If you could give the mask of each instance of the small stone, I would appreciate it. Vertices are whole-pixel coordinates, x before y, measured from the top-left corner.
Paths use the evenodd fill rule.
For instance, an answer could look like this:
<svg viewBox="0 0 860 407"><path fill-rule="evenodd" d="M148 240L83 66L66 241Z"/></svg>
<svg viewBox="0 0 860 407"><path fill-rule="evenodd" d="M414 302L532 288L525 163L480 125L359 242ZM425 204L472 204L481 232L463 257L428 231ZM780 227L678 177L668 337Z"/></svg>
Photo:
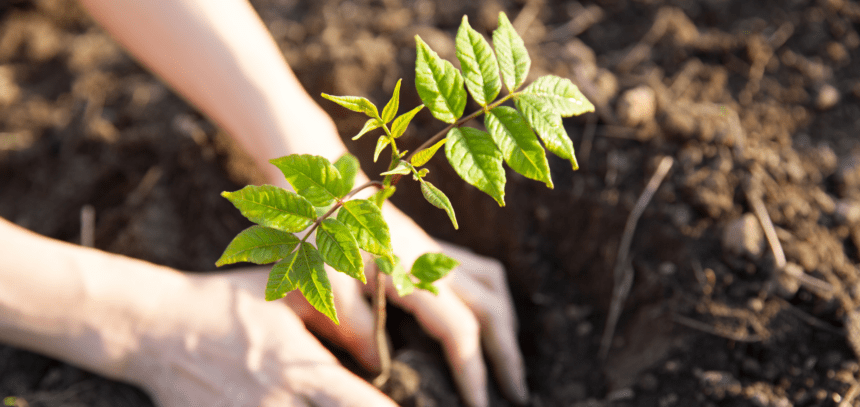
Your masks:
<svg viewBox="0 0 860 407"><path fill-rule="evenodd" d="M649 86L641 85L635 88L631 89L624 92L619 99L617 106L617 110L618 118L625 124L632 127L653 121L656 113L656 96L653 90Z"/></svg>
<svg viewBox="0 0 860 407"><path fill-rule="evenodd" d="M852 200L844 199L837 202L834 211L836 220L841 223L850 225L860 221L860 203Z"/></svg>
<svg viewBox="0 0 860 407"><path fill-rule="evenodd" d="M821 110L827 110L835 106L839 102L840 98L840 94L838 90L833 86L829 84L824 84L819 88L818 93L816 99L816 107Z"/></svg>
<svg viewBox="0 0 860 407"><path fill-rule="evenodd" d="M745 255L757 259L762 255L764 247L764 234L759 223L757 218L752 213L746 213L742 217L731 222L725 228L722 241L724 249L735 255Z"/></svg>

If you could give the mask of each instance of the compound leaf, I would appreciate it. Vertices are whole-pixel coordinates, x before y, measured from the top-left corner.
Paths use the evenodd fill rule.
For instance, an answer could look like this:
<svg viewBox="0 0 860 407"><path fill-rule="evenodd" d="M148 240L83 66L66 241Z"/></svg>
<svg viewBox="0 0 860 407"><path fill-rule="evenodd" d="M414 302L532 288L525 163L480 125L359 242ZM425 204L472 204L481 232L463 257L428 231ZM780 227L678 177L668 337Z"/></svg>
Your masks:
<svg viewBox="0 0 860 407"><path fill-rule="evenodd" d="M363 127L360 131L356 136L352 137L352 140L357 140L365 134L382 126L382 122L378 119L372 118L367 120Z"/></svg>
<svg viewBox="0 0 860 407"><path fill-rule="evenodd" d="M416 152L411 159L412 165L418 167L425 165L433 157L440 147L441 147L446 143L447 139L442 139L442 140L427 148L423 150Z"/></svg>
<svg viewBox="0 0 860 407"><path fill-rule="evenodd" d="M323 260L319 252L310 243L303 243L297 252L297 259L294 266L290 272L290 280L296 282L299 289L309 303L337 324L339 323L334 305L333 294L330 282L326 273Z"/></svg>
<svg viewBox="0 0 860 407"><path fill-rule="evenodd" d="M493 101L501 90L501 83L498 63L491 47L484 37L469 25L467 16L464 15L456 37L456 54L461 65L466 87L476 102L483 106Z"/></svg>
<svg viewBox="0 0 860 407"><path fill-rule="evenodd" d="M575 158L573 144L563 126L561 116L550 109L547 103L537 96L529 94L523 94L517 96L515 100L515 104L526 120L534 129L543 141L545 146L549 151L562 158L570 161L573 169L578 169L578 164Z"/></svg>
<svg viewBox="0 0 860 407"><path fill-rule="evenodd" d="M415 260L411 269L411 274L418 278L422 282L427 283L431 283L445 276L452 270L459 265L458 261L442 253L425 253Z"/></svg>
<svg viewBox="0 0 860 407"><path fill-rule="evenodd" d="M316 233L316 239L317 247L323 260L333 268L365 283L366 279L363 269L363 262L356 239L345 225L335 218L329 218L321 222Z"/></svg>
<svg viewBox="0 0 860 407"><path fill-rule="evenodd" d="M373 161L376 162L379 156L390 143L390 139L385 135L379 136L374 153L374 157Z"/></svg>
<svg viewBox="0 0 860 407"><path fill-rule="evenodd" d="M322 93L323 97L338 104L343 107L356 112L363 113L372 118L381 120L377 107L367 99L363 97L351 96L336 96Z"/></svg>
<svg viewBox="0 0 860 407"><path fill-rule="evenodd" d="M391 242L388 225L383 218L380 208L368 200L358 199L354 199L344 203L338 212L337 219L347 226L355 238L360 248L368 252L382 256L389 257L392 255Z"/></svg>
<svg viewBox="0 0 860 407"><path fill-rule="evenodd" d="M414 285L416 286L414 287L428 291L434 294L434 295L438 295L439 292L437 287L436 287L431 283L420 281Z"/></svg>
<svg viewBox="0 0 860 407"><path fill-rule="evenodd" d="M528 178L544 182L550 188L554 188L551 180L549 167L544 150L538 141L537 137L521 115L515 109L505 106L499 106L486 113L485 124L508 164L512 169Z"/></svg>
<svg viewBox="0 0 860 407"><path fill-rule="evenodd" d="M320 156L295 154L270 160L270 162L280 169L298 194L306 198L315 206L327 206L335 200L344 188L341 174L328 160Z"/></svg>
<svg viewBox="0 0 860 407"><path fill-rule="evenodd" d="M306 199L289 190L270 185L255 186L250 185L234 192L222 192L222 196L229 200L246 218L260 225L291 233L301 231L308 227L317 218L312 204Z"/></svg>
<svg viewBox="0 0 860 407"><path fill-rule="evenodd" d="M360 165L357 158L349 153L347 153L342 156L334 163L334 167L337 169L341 176L341 188L337 194L337 198L342 198L350 192L354 186L356 176L360 168Z"/></svg>
<svg viewBox="0 0 860 407"><path fill-rule="evenodd" d="M436 118L447 123L454 123L462 116L466 103L466 92L463 86L464 82L462 75L451 63L439 57L420 37L416 35L417 52L416 63L416 88L422 101Z"/></svg>
<svg viewBox="0 0 860 407"><path fill-rule="evenodd" d="M400 90L402 79L399 79L395 87L392 97L386 105L383 110L382 115L382 120L384 123L388 123L393 120L399 108Z"/></svg>
<svg viewBox="0 0 860 407"><path fill-rule="evenodd" d="M239 233L229 244L222 255L215 263L217 267L244 261L259 264L269 264L287 257L294 248L299 244L299 240L292 234L275 229L257 225L253 225Z"/></svg>
<svg viewBox="0 0 860 407"><path fill-rule="evenodd" d="M595 107L580 91L569 79L551 75L547 75L539 78L526 87L522 92L540 98L546 108L564 117L568 117L594 111Z"/></svg>
<svg viewBox="0 0 860 407"><path fill-rule="evenodd" d="M432 205L438 208L446 211L455 229L458 229L458 225L452 204L447 196L440 190L431 183L421 180L421 191L426 200Z"/></svg>
<svg viewBox="0 0 860 407"><path fill-rule="evenodd" d="M500 12L498 22L498 27L493 33L493 42L497 55L502 77L509 92L512 93L523 84L529 72L531 61L523 40L517 33L504 12Z"/></svg>
<svg viewBox="0 0 860 407"><path fill-rule="evenodd" d="M401 115L396 118L392 124L391 131L393 137L398 138L403 135L406 129L413 118L421 109L425 106L422 104L408 112Z"/></svg>
<svg viewBox="0 0 860 407"><path fill-rule="evenodd" d="M502 155L488 133L469 127L454 127L447 135L448 140L445 145L445 151L449 162L460 177L470 184L493 197L500 205L504 207L504 187L506 180L504 170L502 166Z"/></svg>

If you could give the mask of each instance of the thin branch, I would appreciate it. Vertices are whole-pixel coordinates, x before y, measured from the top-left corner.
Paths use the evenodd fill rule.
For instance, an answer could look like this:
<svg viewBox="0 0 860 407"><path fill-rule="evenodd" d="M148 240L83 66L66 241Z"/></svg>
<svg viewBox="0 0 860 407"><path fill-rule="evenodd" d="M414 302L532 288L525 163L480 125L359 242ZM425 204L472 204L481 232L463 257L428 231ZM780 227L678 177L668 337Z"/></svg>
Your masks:
<svg viewBox="0 0 860 407"><path fill-rule="evenodd" d="M746 342L750 343L755 342L760 342L762 338L757 335L736 335L722 332L707 324L696 320L679 315L673 315L673 320L682 325L707 333L727 339L739 342Z"/></svg>
<svg viewBox="0 0 860 407"><path fill-rule="evenodd" d="M375 316L375 334L378 353L380 357L380 362L381 372L373 381L374 386L381 389L386 384L390 377L391 365L391 358L385 328L387 313L386 314L385 275L377 268L375 295L373 301Z"/></svg>
<svg viewBox="0 0 860 407"><path fill-rule="evenodd" d="M759 194L754 193L752 187L748 185L744 190L748 200L752 206L755 213L761 225L774 256L777 270L784 270L786 263L786 258L780 242L771 219L763 202Z"/></svg>
<svg viewBox="0 0 860 407"><path fill-rule="evenodd" d="M383 182L373 180L365 183L349 192L344 198L344 200L347 200L362 190L372 186L375 186L380 189L384 188Z"/></svg>
<svg viewBox="0 0 860 407"><path fill-rule="evenodd" d="M599 356L605 359L609 351L617 322L620 316L624 303L632 285L633 275L633 269L629 265L629 252L636 226L645 209L675 161L669 156L664 156L660 162L657 169L649 181L636 203L626 222L614 268L613 277L615 286L605 329L601 341Z"/></svg>

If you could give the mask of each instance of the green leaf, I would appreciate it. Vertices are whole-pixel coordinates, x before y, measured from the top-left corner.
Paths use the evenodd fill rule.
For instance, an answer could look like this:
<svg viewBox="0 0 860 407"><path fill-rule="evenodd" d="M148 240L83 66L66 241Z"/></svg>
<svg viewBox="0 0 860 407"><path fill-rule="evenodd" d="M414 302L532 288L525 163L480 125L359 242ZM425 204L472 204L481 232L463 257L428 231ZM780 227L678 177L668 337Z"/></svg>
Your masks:
<svg viewBox="0 0 860 407"><path fill-rule="evenodd" d="M411 269L411 274L423 282L427 283L431 283L445 276L452 270L459 265L458 261L442 253L425 253L414 262Z"/></svg>
<svg viewBox="0 0 860 407"><path fill-rule="evenodd" d="M506 180L504 170L502 166L502 154L494 143L490 134L470 127L454 127L447 135L448 140L445 145L445 151L449 162L460 177L470 184L493 197L500 205L504 207L504 187Z"/></svg>
<svg viewBox="0 0 860 407"><path fill-rule="evenodd" d="M446 211L455 229L458 229L458 225L452 204L446 195L432 184L422 180L421 183L421 191L426 200L432 205L438 208Z"/></svg>
<svg viewBox="0 0 860 407"><path fill-rule="evenodd" d="M389 186L375 192L368 200L375 204L377 207L381 207L385 200L386 200L392 196L396 189L397 188L393 186Z"/></svg>
<svg viewBox="0 0 860 407"><path fill-rule="evenodd" d="M363 127L360 131L356 136L352 137L352 140L357 140L365 134L382 126L382 122L378 119L372 118L367 120Z"/></svg>
<svg viewBox="0 0 860 407"><path fill-rule="evenodd" d="M382 173L379 175L393 175L397 174L404 175L410 174L412 170L412 166L408 162L401 160L393 169Z"/></svg>
<svg viewBox="0 0 860 407"><path fill-rule="evenodd" d="M515 109L505 106L498 106L485 115L485 124L494 141L501 151L505 160L512 169L528 178L544 182L550 188L554 188L551 180L549 167L544 150L531 128L522 116Z"/></svg>
<svg viewBox="0 0 860 407"><path fill-rule="evenodd" d="M563 126L561 116L553 111L551 107L539 97L528 94L523 94L516 97L515 104L527 121L540 137L549 151L562 158L570 161L573 169L578 169L578 165L574 153L574 148L572 142Z"/></svg>
<svg viewBox="0 0 860 407"><path fill-rule="evenodd" d="M385 135L379 136L374 153L374 157L373 161L376 162L379 156L390 143L390 139Z"/></svg>
<svg viewBox="0 0 860 407"><path fill-rule="evenodd" d="M483 106L493 101L498 95L501 89L501 81L499 75L499 67L494 53L490 45L482 35L476 31L469 25L467 16L464 15L456 37L456 54L461 65L466 87L476 102Z"/></svg>
<svg viewBox="0 0 860 407"><path fill-rule="evenodd" d="M360 165L357 158L349 153L347 153L342 156L334 163L334 167L337 169L341 176L341 188L336 195L338 198L342 198L350 192L354 186L356 176L360 169Z"/></svg>
<svg viewBox="0 0 860 407"><path fill-rule="evenodd" d="M412 165L418 167L425 165L434 156L438 149L446 143L447 139L443 139L431 146L423 150L416 152L411 159Z"/></svg>
<svg viewBox="0 0 860 407"><path fill-rule="evenodd" d="M587 112L592 112L596 109L594 106L569 79L551 75L547 75L539 78L533 82L521 92L525 94L533 95L541 99L545 106L555 113L565 117L580 115Z"/></svg>
<svg viewBox="0 0 860 407"><path fill-rule="evenodd" d="M393 264L389 258L383 257L376 257L374 260L378 268L378 271L384 274L388 275L392 275L396 266L394 265L400 265L399 258L397 255L393 256L395 264Z"/></svg>
<svg viewBox="0 0 860 407"><path fill-rule="evenodd" d="M222 192L222 196L228 199L246 218L260 225L273 228L292 233L301 231L311 225L316 218L312 204L304 198L288 190L270 185L257 186L249 185L238 191L232 192Z"/></svg>
<svg viewBox="0 0 860 407"><path fill-rule="evenodd" d="M439 57L420 37L416 35L417 52L416 63L416 88L422 101L436 118L447 123L454 123L462 116L466 102L466 92L463 86L464 82L462 75L451 63Z"/></svg>
<svg viewBox="0 0 860 407"><path fill-rule="evenodd" d="M394 256L394 265L388 258L380 257L376 258L375 261L379 271L387 275L391 275L394 286L398 293L398 295L402 297L411 294L414 290L414 283L400 261L398 256Z"/></svg>
<svg viewBox="0 0 860 407"><path fill-rule="evenodd" d="M356 112L363 113L372 118L377 119L381 119L376 106L366 98L354 96L335 96L322 93L323 97L338 104L343 107Z"/></svg>
<svg viewBox="0 0 860 407"><path fill-rule="evenodd" d="M259 264L269 264L285 258L299 244L299 240L294 235L279 230L258 225L254 225L240 232L229 244L222 255L215 263L217 267L244 261Z"/></svg>
<svg viewBox="0 0 860 407"><path fill-rule="evenodd" d="M498 27L493 33L493 42L497 55L502 76L509 93L512 93L522 85L527 77L530 67L531 61L523 40L517 33L504 12L500 12L498 22Z"/></svg>
<svg viewBox="0 0 860 407"><path fill-rule="evenodd" d="M338 220L333 218L328 218L323 221L316 232L316 239L317 247L324 261L336 270L344 273L365 283L366 283L362 258L355 238L346 226Z"/></svg>
<svg viewBox="0 0 860 407"><path fill-rule="evenodd" d="M270 160L270 162L279 168L298 194L306 198L315 206L325 206L332 203L344 188L343 181L339 172L328 160L320 156L295 154Z"/></svg>
<svg viewBox="0 0 860 407"><path fill-rule="evenodd" d="M354 199L344 203L338 213L337 219L346 225L355 237L360 248L368 252L382 256L390 257L392 251L388 225L383 218L380 208L368 200L358 199Z"/></svg>
<svg viewBox="0 0 860 407"><path fill-rule="evenodd" d="M399 79L395 87L392 97L386 105L383 110L382 116L382 120L384 123L388 123L393 120L399 108L400 90L402 79Z"/></svg>
<svg viewBox="0 0 860 407"><path fill-rule="evenodd" d="M284 260L278 263L271 269L267 283L265 293L265 300L270 301L282 298L289 292L299 287L298 283L290 277L291 272L297 265L299 258L298 254L301 249L290 253Z"/></svg>
<svg viewBox="0 0 860 407"><path fill-rule="evenodd" d="M392 124L391 131L393 137L397 138L401 137L404 133L409 124L415 115L422 109L423 109L424 105L422 104L408 112L401 115L396 118Z"/></svg>
<svg viewBox="0 0 860 407"><path fill-rule="evenodd" d="M334 323L339 324L334 304L332 288L325 269L323 260L319 252L310 243L302 243L298 251L296 252L297 256L294 266L289 273L290 280L296 283L301 292L310 304L319 311L330 318Z"/></svg>
<svg viewBox="0 0 860 407"><path fill-rule="evenodd" d="M423 289L432 293L437 296L439 292L437 288L431 283L423 282L424 281L419 281L419 282L415 284L415 288Z"/></svg>

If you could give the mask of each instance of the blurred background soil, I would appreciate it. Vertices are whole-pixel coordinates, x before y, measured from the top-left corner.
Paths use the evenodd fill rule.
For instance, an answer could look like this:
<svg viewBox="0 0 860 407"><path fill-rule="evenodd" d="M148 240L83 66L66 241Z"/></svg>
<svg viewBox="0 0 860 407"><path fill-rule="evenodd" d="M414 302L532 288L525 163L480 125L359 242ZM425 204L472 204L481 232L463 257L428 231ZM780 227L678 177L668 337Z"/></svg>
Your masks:
<svg viewBox="0 0 860 407"><path fill-rule="evenodd" d="M860 3L847 0L586 0L568 2L508 0L470 2L451 0L254 0L254 4L309 93L361 95L383 104L399 77L412 84L414 76L414 35L418 34L444 57L455 62L453 37L464 13L479 32L491 33L499 11L506 11L532 54L532 78L548 73L572 79L597 107L597 112L564 121L582 167L575 173L558 157L549 157L555 190L508 172L506 208L459 180L444 160L431 162L430 179L453 199L461 227L455 233L443 212L426 203L407 181L393 200L432 234L502 260L507 267L521 323L520 338L527 365L532 406L858 406L860 250ZM82 207L95 209L95 247L190 271L209 272L224 246L249 223L218 193L255 181L256 172L221 132L129 57L70 0L7 0L0 3L0 217L61 241L79 242ZM33 406L151 406L143 391L23 350L0 346L0 397L16 396ZM389 324L398 359L417 371L422 381L394 390L406 406L459 406L439 350L405 314L396 312ZM348 147L358 156L369 159L375 144L372 136L351 142L364 120L318 97L337 122ZM625 224L664 156L674 164L624 242ZM402 141L409 150L443 127L423 111ZM614 302L619 319L601 358L601 345ZM421 103L412 89L403 92L404 110ZM509 405L492 389L494 405Z"/></svg>

